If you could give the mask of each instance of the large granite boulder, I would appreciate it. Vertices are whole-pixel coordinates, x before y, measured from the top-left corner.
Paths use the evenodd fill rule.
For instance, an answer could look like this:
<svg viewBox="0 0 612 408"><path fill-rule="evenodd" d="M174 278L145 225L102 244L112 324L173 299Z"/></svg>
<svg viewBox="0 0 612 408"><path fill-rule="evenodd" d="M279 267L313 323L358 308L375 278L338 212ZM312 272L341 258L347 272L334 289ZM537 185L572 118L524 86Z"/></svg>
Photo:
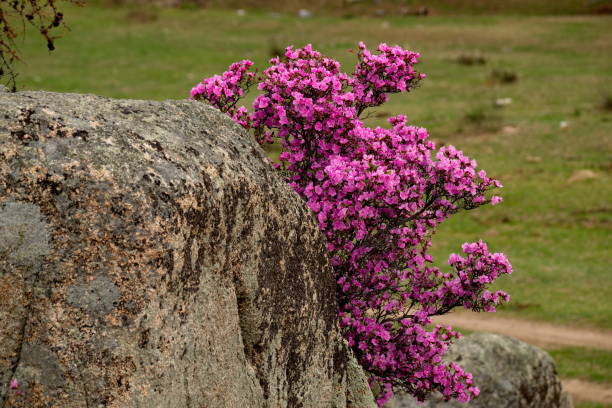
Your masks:
<svg viewBox="0 0 612 408"><path fill-rule="evenodd" d="M201 103L185 101L156 102L107 99L95 96L36 92L0 93L0 346L0 407L42 407L186 407L374 407L374 401L363 374L347 352L337 329L334 281L318 225L301 199L276 175L259 146L225 115Z"/></svg>
<svg viewBox="0 0 612 408"><path fill-rule="evenodd" d="M451 347L445 358L449 361L455 361L467 371L472 373L474 382L480 389L480 395L465 405L456 401L444 402L440 394L420 405L411 397L406 395L398 395L388 408L536 408L572 408L572 401L568 394L563 391L553 360L545 351L514 338L495 334L481 333L463 337Z"/></svg>

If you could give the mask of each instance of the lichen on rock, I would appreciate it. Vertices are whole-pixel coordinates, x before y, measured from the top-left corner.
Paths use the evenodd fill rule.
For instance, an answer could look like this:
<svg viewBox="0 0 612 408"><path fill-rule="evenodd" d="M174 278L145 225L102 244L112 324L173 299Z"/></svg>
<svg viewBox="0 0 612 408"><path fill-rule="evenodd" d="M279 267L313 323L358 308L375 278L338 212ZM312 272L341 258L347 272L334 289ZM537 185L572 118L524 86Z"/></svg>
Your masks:
<svg viewBox="0 0 612 408"><path fill-rule="evenodd" d="M320 231L307 206L275 173L260 147L231 120L208 106L187 101L120 101L88 95L25 92L0 94L0 253L0 290L9 295L0 297L0 407L356 407L375 407L363 374L353 363L339 332L336 317L335 284ZM19 393L7 386L13 378L20 382Z"/></svg>

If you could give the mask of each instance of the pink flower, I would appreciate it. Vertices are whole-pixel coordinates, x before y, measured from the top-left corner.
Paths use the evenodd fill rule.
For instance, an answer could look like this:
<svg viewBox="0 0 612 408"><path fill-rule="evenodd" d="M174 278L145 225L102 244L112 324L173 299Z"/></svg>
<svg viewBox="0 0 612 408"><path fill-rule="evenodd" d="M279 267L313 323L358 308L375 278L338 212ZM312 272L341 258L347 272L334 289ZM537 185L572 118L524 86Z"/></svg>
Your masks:
<svg viewBox="0 0 612 408"><path fill-rule="evenodd" d="M20 387L20 383L14 378L10 380L9 387L9 388L14 390L19 388Z"/></svg>
<svg viewBox="0 0 612 408"><path fill-rule="evenodd" d="M455 364L444 364L442 358L450 343L461 335L448 327L430 328L431 316L459 307L491 311L501 302L510 299L502 290L492 293L485 288L499 276L512 273L512 267L503 254L491 253L482 241L463 244L463 255L450 254L446 272L433 266L433 257L428 253L432 236L439 224L456 212L486 204L488 191L502 185L477 168L477 162L450 145L437 150L426 129L409 125L404 115L389 118L390 128L368 128L359 116L367 109L384 104L391 94L412 90L425 76L415 70L420 54L382 43L375 53L359 42L356 66L351 76L341 72L339 63L323 55L308 45L302 48L287 47L284 59L273 58L260 79L250 72L251 61L234 63L223 75L206 78L191 91L192 98L209 102L247 129L253 129L260 142L279 141L282 149L279 159L288 183L305 201L316 217L327 243L331 264L336 274L340 324L348 344L352 347L366 371L373 373L369 384L379 384L378 404L382 405L399 389L411 390L421 400L437 390L446 398L468 401L480 391L472 385L472 377ZM254 100L252 113L235 104L257 80L261 94ZM489 201L494 205L502 200L494 195Z"/></svg>

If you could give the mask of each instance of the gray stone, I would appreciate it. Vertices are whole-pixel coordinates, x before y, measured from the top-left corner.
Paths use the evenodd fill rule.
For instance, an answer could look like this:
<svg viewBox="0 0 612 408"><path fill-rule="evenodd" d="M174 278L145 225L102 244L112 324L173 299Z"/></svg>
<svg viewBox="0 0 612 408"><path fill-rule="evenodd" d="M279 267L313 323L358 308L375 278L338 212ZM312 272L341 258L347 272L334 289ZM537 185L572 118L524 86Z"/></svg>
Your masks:
<svg viewBox="0 0 612 408"><path fill-rule="evenodd" d="M465 370L472 373L474 384L480 388L480 395L465 405L456 401L445 402L439 394L420 406L411 396L399 395L389 404L389 408L464 408L569 408L573 406L570 396L563 390L552 358L543 350L511 337L494 334L481 333L466 336L455 343L450 349L446 357L447 361L455 361Z"/></svg>
<svg viewBox="0 0 612 408"><path fill-rule="evenodd" d="M68 303L81 308L93 315L103 316L111 312L114 307L118 305L121 297L121 293L117 285L108 276L98 276L89 282L79 285L69 286L66 291L66 299Z"/></svg>
<svg viewBox="0 0 612 408"><path fill-rule="evenodd" d="M321 232L306 204L277 176L260 147L241 128L221 113L199 102L113 100L96 96L36 92L0 93L0 253L0 407L13 407L300 407L371 408L375 405L364 374L348 352L337 325L335 285ZM10 390L8 384L13 377L21 383L20 390Z"/></svg>
<svg viewBox="0 0 612 408"><path fill-rule="evenodd" d="M62 370L59 365L56 355L49 350L37 345L24 343L22 351L22 358L18 369L15 373L15 377L31 379L32 383L40 383L48 389L56 390L61 388L65 383ZM28 386L22 381L21 388ZM29 372L25 372L27 369Z"/></svg>
<svg viewBox="0 0 612 408"><path fill-rule="evenodd" d="M8 200L0 204L0 256L12 264L30 268L36 264L49 253L49 237L47 225L37 205L24 202L16 202Z"/></svg>

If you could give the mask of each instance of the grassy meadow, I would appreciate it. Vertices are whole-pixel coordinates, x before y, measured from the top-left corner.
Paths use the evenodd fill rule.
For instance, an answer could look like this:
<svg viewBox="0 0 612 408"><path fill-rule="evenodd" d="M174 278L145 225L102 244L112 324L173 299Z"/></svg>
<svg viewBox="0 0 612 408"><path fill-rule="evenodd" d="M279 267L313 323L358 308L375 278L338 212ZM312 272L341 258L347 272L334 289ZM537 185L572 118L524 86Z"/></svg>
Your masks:
<svg viewBox="0 0 612 408"><path fill-rule="evenodd" d="M612 367L612 353L603 351L594 350L572 347L566 347L568 348L552 349L548 351L556 362L558 371L565 377L579 378L596 383L608 384L612 384L612 370L609 368Z"/></svg>
<svg viewBox="0 0 612 408"><path fill-rule="evenodd" d="M269 58L285 46L310 43L351 70L355 56L349 52L362 39L373 49L379 42L402 45L422 53L421 71L428 75L419 88L406 95L393 96L389 103L372 112L371 126L383 126L388 115L405 113L412 123L429 129L431 137L440 144L453 144L478 160L480 166L503 182L503 204L458 215L447 221L435 237L434 254L440 264L464 242L484 239L492 250L506 252L514 266L514 274L495 285L513 295L510 305L501 309L499 314L582 327L612 329L612 275L611 271L612 185L612 16L595 15L542 15L506 14L377 18L334 15L297 18L295 14L248 10L242 17L233 10L170 9L154 10L88 5L84 8L64 7L70 29L56 44L57 50L49 54L42 40L31 31L18 45L24 62L18 65L20 89L91 93L117 98L170 99L187 97L189 89L203 77L223 71L232 61L248 58L264 69ZM583 377L610 384L610 354L572 348L553 351L563 375Z"/></svg>
<svg viewBox="0 0 612 408"><path fill-rule="evenodd" d="M272 53L286 45L311 43L325 53L339 59L348 71L353 67L354 55L349 52L362 39L372 48L382 41L415 49L423 55L419 69L428 75L421 87L405 95L394 95L390 102L372 113L371 125L383 125L390 114L405 113L414 124L428 128L432 138L440 143L453 144L478 160L480 166L504 182L502 206L483 208L451 218L441 229L434 240L437 259L443 264L449 252L458 251L462 242L483 238L493 250L507 252L516 272L498 284L512 295L512 303L499 312L558 323L612 329L612 277L610 269L612 138L612 41L609 28L612 18L601 16L455 16L384 18L316 17L302 20L290 15L250 12L243 17L230 10L186 10L176 9L148 11L90 6L64 10L71 29L57 43L57 50L49 54L40 38L30 32L21 44L23 63L18 65L20 88L90 93L120 98L170 99L186 97L191 86L203 77L223 71L232 61L249 57L262 69Z"/></svg>

